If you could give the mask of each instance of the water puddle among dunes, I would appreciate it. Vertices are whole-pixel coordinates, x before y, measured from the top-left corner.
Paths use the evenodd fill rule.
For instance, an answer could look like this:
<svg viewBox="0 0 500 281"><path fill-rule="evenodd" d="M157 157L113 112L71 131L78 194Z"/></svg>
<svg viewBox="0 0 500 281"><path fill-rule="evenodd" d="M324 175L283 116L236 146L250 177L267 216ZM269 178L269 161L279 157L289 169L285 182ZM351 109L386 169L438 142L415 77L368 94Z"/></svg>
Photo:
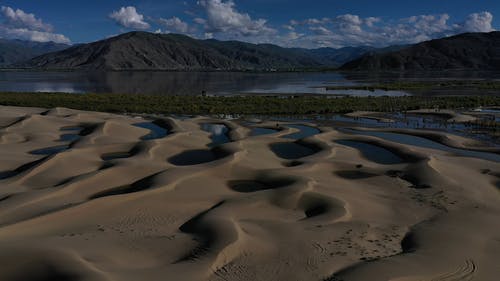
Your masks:
<svg viewBox="0 0 500 281"><path fill-rule="evenodd" d="M134 126L150 130L150 133L142 137L141 136L141 140L148 140L159 139L164 137L168 135L169 131L163 127L158 125L153 122L142 122L144 123L139 123L133 124Z"/></svg>
<svg viewBox="0 0 500 281"><path fill-rule="evenodd" d="M314 127L304 125L296 124L287 124L286 127L294 128L299 130L299 132L294 133L287 135L284 136L284 138L293 139L297 140L300 139L306 138L320 133L322 132L318 129Z"/></svg>
<svg viewBox="0 0 500 281"><path fill-rule="evenodd" d="M79 140L81 136L77 134L64 134L62 135L61 135L59 140L57 141L66 142L73 142Z"/></svg>
<svg viewBox="0 0 500 281"><path fill-rule="evenodd" d="M292 142L292 143L285 142L283 143L274 143L270 145L270 149L280 158L292 160L301 158L315 154L318 150L296 143Z"/></svg>
<svg viewBox="0 0 500 281"><path fill-rule="evenodd" d="M231 141L227 134L228 134L229 130L227 126L223 124L204 123L200 125L200 126L202 130L211 133L210 137L212 141L208 146L213 147L230 142Z"/></svg>
<svg viewBox="0 0 500 281"><path fill-rule="evenodd" d="M496 109L486 108L475 112L481 114L476 116L482 117L480 118L483 120L488 120L496 122L500 122L500 109Z"/></svg>
<svg viewBox="0 0 500 281"><path fill-rule="evenodd" d="M480 110L477 112L489 113L493 113L500 114L500 109L486 108Z"/></svg>
<svg viewBox="0 0 500 281"><path fill-rule="evenodd" d="M478 158L482 159L496 162L500 162L500 155L492 153L475 151L455 148L450 147L430 140L425 138L404 134L386 132L370 131L365 131L349 129L345 129L345 131L351 133L359 135L364 135L371 136L387 140L393 142L426 148L434 149L444 151L456 154L460 156Z"/></svg>
<svg viewBox="0 0 500 281"><path fill-rule="evenodd" d="M253 127L249 135L250 136L259 136L273 134L279 132L278 130L274 129L259 127Z"/></svg>
<svg viewBox="0 0 500 281"><path fill-rule="evenodd" d="M186 166L202 164L214 161L225 157L229 155L229 153L225 151L218 149L206 150L200 149L202 150L193 150L185 151L172 157L168 159L168 162L174 165L179 166Z"/></svg>
<svg viewBox="0 0 500 281"><path fill-rule="evenodd" d="M67 145L63 145L59 146L56 146L45 148L34 150L29 152L30 154L37 155L51 155L59 153L69 149L69 146Z"/></svg>
<svg viewBox="0 0 500 281"><path fill-rule="evenodd" d="M60 131L67 132L69 132L61 135L59 140L57 141L66 142L74 142L80 139L81 137L80 133L86 128L80 127L63 127L65 128L61 128Z"/></svg>
<svg viewBox="0 0 500 281"><path fill-rule="evenodd" d="M442 131L451 134L479 140L487 143L492 146L498 146L498 138L491 134L492 129L489 125L481 126L482 121L486 124L500 121L500 114L488 113L478 115L479 123L471 122L451 122L447 121L454 115L436 114L431 114L407 113L396 112L394 113L386 113L374 114L369 117L334 116L329 120L335 121L359 124L358 126L386 128L403 129L421 129Z"/></svg>
<svg viewBox="0 0 500 281"><path fill-rule="evenodd" d="M343 140L337 140L336 143L354 148L360 151L364 157L371 161L381 164L388 165L394 164L398 164L402 162L402 159L393 153L388 150L378 146L362 142L357 141Z"/></svg>

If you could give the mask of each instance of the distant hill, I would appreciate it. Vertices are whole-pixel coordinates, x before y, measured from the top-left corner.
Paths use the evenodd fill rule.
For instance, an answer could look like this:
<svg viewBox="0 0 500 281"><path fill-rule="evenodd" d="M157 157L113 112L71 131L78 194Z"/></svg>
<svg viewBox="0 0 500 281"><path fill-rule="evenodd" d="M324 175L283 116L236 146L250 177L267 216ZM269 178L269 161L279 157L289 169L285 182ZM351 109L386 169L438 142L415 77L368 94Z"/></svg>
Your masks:
<svg viewBox="0 0 500 281"><path fill-rule="evenodd" d="M50 42L45 43L28 41L18 40L0 39L0 67L2 67L21 62L25 61L40 55L65 49L69 47L69 45Z"/></svg>
<svg viewBox="0 0 500 281"><path fill-rule="evenodd" d="M330 65L335 66L340 66L347 62L354 60L369 52L376 51L377 48L369 46L360 46L358 47L345 47L337 49L327 47L315 49L301 49L317 60L326 62Z"/></svg>
<svg viewBox="0 0 500 281"><path fill-rule="evenodd" d="M347 61L360 56L368 50L372 50L372 47L354 47L339 49L326 48L313 50L294 48L284 48L270 44L254 44L235 41L199 40L184 35L174 34L156 34L144 32L130 32L115 37L87 44L72 47L59 52L39 56L15 66L21 67L45 69L82 69L105 70L251 70L294 69L332 67L338 67Z"/></svg>
<svg viewBox="0 0 500 281"><path fill-rule="evenodd" d="M340 68L344 70L384 70L411 71L434 70L500 70L500 32L492 32L488 33L466 33L450 37L428 41L424 42L391 52L370 52L359 58L345 64Z"/></svg>

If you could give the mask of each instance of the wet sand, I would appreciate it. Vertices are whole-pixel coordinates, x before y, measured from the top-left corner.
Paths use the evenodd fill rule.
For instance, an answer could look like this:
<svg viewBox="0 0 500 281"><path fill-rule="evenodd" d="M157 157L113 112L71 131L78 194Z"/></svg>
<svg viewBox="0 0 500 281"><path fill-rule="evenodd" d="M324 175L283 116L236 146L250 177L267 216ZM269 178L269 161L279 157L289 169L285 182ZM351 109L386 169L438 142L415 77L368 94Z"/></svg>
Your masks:
<svg viewBox="0 0 500 281"><path fill-rule="evenodd" d="M273 122L250 124L202 117L187 119L160 118L153 120L103 113L79 111L61 108L47 109L0 106L0 280L117 280L389 280L393 281L428 280L498 280L500 248L500 166L495 157L499 151L482 147L475 141L442 133L400 129L399 134L422 137L454 149L442 150L435 146L401 143L390 139L326 127L310 128ZM461 153L456 149L480 150L492 157Z"/></svg>

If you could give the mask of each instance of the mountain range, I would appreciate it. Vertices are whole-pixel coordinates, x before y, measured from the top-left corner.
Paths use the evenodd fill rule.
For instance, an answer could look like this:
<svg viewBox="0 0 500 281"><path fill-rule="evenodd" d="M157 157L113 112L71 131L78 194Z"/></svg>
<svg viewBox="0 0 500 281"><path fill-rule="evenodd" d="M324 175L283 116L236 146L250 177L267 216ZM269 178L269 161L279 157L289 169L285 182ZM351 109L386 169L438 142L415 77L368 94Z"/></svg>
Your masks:
<svg viewBox="0 0 500 281"><path fill-rule="evenodd" d="M324 48L311 50L298 48L285 48L270 44L254 44L236 41L200 40L178 34L156 34L144 32L130 32L121 35L92 43L75 46L61 51L40 56L15 66L22 67L48 69L88 69L111 70L258 70L337 67L375 48L369 47L351 47L338 49Z"/></svg>
<svg viewBox="0 0 500 281"><path fill-rule="evenodd" d="M28 41L3 39L0 38L0 67L3 67L22 62L33 58L40 55L65 49L69 47L69 45L50 42L44 43Z"/></svg>
<svg viewBox="0 0 500 281"><path fill-rule="evenodd" d="M413 45L402 45L378 48L368 46L348 47L338 49L330 48L307 49L299 48L285 48L271 44L254 44L237 41L201 40L178 34L159 34L134 31L91 43L77 45L70 47L52 43L33 43L28 50L4 47L0 40L0 50L17 51L18 56L4 55L3 66L10 64L14 67L34 69L67 70L241 70L294 70L339 68L343 70L386 71L386 70L407 71L455 69L500 70L500 32L480 33L468 33L424 42ZM42 53L46 51L51 53L44 54L31 58L36 51ZM22 60L22 52L28 59Z"/></svg>
<svg viewBox="0 0 500 281"><path fill-rule="evenodd" d="M500 70L500 32L495 31L487 33L466 33L444 38L432 40L416 44L396 51L380 53L370 52L354 60L343 65L340 69L347 70L371 70L410 71L445 70Z"/></svg>

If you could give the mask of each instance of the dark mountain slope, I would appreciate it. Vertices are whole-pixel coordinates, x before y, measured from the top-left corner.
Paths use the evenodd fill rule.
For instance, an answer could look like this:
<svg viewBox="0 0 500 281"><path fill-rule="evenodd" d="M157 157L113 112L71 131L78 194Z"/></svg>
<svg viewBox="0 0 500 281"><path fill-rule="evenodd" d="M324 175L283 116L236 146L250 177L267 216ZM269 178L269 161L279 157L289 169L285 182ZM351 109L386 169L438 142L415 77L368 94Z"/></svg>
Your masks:
<svg viewBox="0 0 500 281"><path fill-rule="evenodd" d="M27 60L43 54L58 51L69 47L69 45L50 42L44 43L19 40L0 39L0 67L2 67Z"/></svg>
<svg viewBox="0 0 500 281"><path fill-rule="evenodd" d="M309 67L321 66L320 63L299 52L292 51L275 46L258 45L233 41L224 42L213 40L197 40L184 35L172 34L155 34L143 32L130 32L119 36L70 48L60 52L39 56L19 66L49 69L86 69L121 70L176 70L255 69L282 68Z"/></svg>
<svg viewBox="0 0 500 281"><path fill-rule="evenodd" d="M81 69L104 70L253 70L292 69L336 67L344 63L346 59L357 57L374 48L364 47L356 48L313 50L294 48L284 48L270 44L254 44L235 41L199 40L187 36L176 34L156 34L144 32L131 32L111 38L87 44L77 46L58 52L40 56L15 66L42 69Z"/></svg>
<svg viewBox="0 0 500 281"><path fill-rule="evenodd" d="M500 32L492 32L488 33L467 33L445 38L423 42L394 52L384 53L369 53L353 61L344 64L340 69L347 70L407 70L411 71L432 70L500 70Z"/></svg>

